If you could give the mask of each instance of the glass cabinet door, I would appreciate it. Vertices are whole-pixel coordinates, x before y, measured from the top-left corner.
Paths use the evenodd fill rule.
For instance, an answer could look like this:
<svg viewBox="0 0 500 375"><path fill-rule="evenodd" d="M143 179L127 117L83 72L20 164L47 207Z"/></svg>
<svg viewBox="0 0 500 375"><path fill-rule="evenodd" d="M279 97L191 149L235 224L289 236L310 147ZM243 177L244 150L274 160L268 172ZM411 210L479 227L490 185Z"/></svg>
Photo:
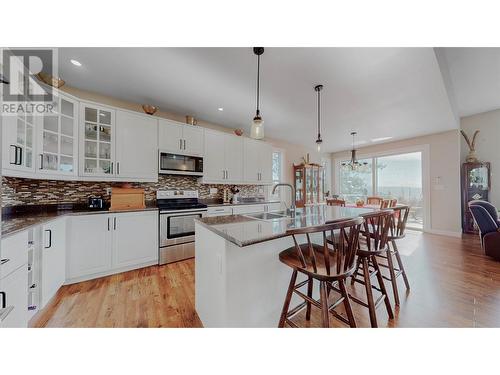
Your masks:
<svg viewBox="0 0 500 375"><path fill-rule="evenodd" d="M83 125L83 173L89 175L99 175L108 176L114 173L113 169L114 131L114 111L105 108L101 108L88 105L84 105L82 111Z"/></svg>
<svg viewBox="0 0 500 375"><path fill-rule="evenodd" d="M318 203L318 193L319 185L318 187L319 175L319 170L317 166L314 166L311 168L312 174L311 188L312 202L310 203L314 204Z"/></svg>
<svg viewBox="0 0 500 375"><path fill-rule="evenodd" d="M296 205L301 207L304 203L304 193L303 189L304 181L304 169L300 168L296 168L298 169L295 169L295 190L296 198L295 196Z"/></svg>
<svg viewBox="0 0 500 375"><path fill-rule="evenodd" d="M54 174L74 174L76 171L76 154L77 148L76 136L77 110L77 102L63 96L58 96L53 103L54 109L52 114L44 116L41 121L40 163L38 167L40 172Z"/></svg>
<svg viewBox="0 0 500 375"><path fill-rule="evenodd" d="M306 197L305 204L309 204L313 203L312 186L312 172L311 168L306 167L305 170L305 183Z"/></svg>

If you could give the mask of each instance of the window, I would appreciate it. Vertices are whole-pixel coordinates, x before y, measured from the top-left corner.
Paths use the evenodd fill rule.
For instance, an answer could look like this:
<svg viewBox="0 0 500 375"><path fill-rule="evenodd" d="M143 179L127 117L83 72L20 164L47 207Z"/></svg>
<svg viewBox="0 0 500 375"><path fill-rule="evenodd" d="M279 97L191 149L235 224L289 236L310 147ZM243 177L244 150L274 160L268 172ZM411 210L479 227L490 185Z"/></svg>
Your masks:
<svg viewBox="0 0 500 375"><path fill-rule="evenodd" d="M366 197L373 194L372 174L373 172L372 164L372 159L363 159L358 161L362 163L368 163L368 165L360 171L345 170L341 168L340 173L340 195L349 203L355 203L359 199L366 200Z"/></svg>
<svg viewBox="0 0 500 375"><path fill-rule="evenodd" d="M282 151L276 150L274 150L272 156L272 178L273 184L276 184L281 182L283 178L283 155ZM280 190L282 189L277 189L276 194L270 194L270 199L273 199L280 200Z"/></svg>

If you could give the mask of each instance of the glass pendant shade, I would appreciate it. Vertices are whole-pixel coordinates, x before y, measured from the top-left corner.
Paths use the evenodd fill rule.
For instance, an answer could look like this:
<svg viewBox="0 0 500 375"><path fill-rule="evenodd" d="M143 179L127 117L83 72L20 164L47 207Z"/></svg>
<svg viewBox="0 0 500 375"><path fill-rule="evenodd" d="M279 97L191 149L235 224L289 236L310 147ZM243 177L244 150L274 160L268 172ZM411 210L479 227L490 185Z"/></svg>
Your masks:
<svg viewBox="0 0 500 375"><path fill-rule="evenodd" d="M264 125L263 127L264 122L260 116L256 116L253 120L251 126L251 135L250 133L251 138L256 139L263 139L264 137Z"/></svg>

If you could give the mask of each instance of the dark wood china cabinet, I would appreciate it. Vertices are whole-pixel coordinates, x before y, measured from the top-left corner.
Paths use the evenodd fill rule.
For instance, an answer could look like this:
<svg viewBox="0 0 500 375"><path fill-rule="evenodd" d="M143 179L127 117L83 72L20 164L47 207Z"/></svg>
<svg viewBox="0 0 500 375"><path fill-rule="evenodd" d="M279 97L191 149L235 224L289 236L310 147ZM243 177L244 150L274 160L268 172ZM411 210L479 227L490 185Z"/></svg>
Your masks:
<svg viewBox="0 0 500 375"><path fill-rule="evenodd" d="M325 175L325 168L318 164L312 164L294 165L294 184L296 193L295 202L297 207L302 207L309 205L324 203Z"/></svg>
<svg viewBox="0 0 500 375"><path fill-rule="evenodd" d="M468 207L468 203L473 200L482 200L489 201L489 193L491 185L491 181L490 162L478 163L462 163L462 228L464 233L478 233L478 228L477 228L471 213Z"/></svg>

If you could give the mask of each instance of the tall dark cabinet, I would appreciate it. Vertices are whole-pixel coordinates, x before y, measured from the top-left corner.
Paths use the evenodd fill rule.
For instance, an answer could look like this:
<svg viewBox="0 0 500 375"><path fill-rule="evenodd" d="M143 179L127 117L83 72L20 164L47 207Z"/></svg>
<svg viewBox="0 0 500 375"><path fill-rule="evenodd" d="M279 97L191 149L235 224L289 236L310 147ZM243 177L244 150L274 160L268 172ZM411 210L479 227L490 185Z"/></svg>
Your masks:
<svg viewBox="0 0 500 375"><path fill-rule="evenodd" d="M489 193L491 185L490 166L490 162L478 163L462 163L462 228L464 233L478 233L478 230L475 224L471 213L468 208L468 203L472 200L482 200L489 201Z"/></svg>

